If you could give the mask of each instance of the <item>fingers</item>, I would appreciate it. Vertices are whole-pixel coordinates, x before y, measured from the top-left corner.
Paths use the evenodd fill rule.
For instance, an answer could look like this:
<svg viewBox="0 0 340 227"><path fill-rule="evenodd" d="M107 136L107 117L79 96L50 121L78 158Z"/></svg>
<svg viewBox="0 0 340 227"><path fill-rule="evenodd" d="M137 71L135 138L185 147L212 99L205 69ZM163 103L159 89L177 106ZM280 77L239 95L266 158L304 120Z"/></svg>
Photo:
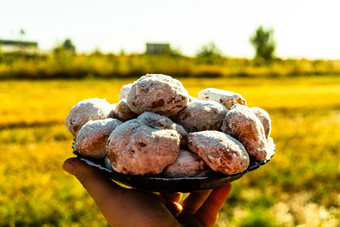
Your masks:
<svg viewBox="0 0 340 227"><path fill-rule="evenodd" d="M171 213L165 207L161 202L159 196L153 193L144 191L125 189L117 185L98 170L87 165L81 161L75 158L67 159L63 166L64 170L73 175L80 181L93 199L94 199L104 216L112 226L136 226L136 222L140 226L156 226L156 223L166 222L167 223L173 223L168 226L174 226L177 221ZM150 223L155 223L154 225Z"/></svg>
<svg viewBox="0 0 340 227"><path fill-rule="evenodd" d="M161 192L160 195L164 200L169 201L175 202L179 203L181 199L182 195L183 194L178 192L176 193L167 193Z"/></svg>
<svg viewBox="0 0 340 227"><path fill-rule="evenodd" d="M175 216L177 216L180 212L181 214L182 209L183 209L179 202L180 202L182 195L182 193L166 193L162 192L159 194L163 201L162 201L168 210Z"/></svg>
<svg viewBox="0 0 340 227"><path fill-rule="evenodd" d="M118 214L121 206L121 204L125 202L121 199L125 193L125 189L118 186L113 182L109 179L105 177L102 173L91 167L87 165L78 159L74 158L70 158L64 162L63 169L67 172L75 176L81 183L95 201L101 211L108 221L113 221L109 219L115 218L113 214Z"/></svg>
<svg viewBox="0 0 340 227"><path fill-rule="evenodd" d="M203 203L202 207L198 209L196 213L196 217L202 222L204 226L214 226L215 222L217 221L217 217L220 210L223 206L230 192L231 188L231 184L227 184L213 189L206 201Z"/></svg>
<svg viewBox="0 0 340 227"><path fill-rule="evenodd" d="M212 190L205 190L203 191L191 192L184 200L181 204L184 210L194 213L199 209L210 194Z"/></svg>

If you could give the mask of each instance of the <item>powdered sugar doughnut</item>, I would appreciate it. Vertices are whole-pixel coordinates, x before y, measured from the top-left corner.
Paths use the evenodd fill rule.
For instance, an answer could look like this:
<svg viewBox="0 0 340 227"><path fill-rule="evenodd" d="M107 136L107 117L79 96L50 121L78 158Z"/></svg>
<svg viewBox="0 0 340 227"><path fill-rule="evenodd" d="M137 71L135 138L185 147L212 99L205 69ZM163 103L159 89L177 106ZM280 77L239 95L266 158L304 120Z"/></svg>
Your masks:
<svg viewBox="0 0 340 227"><path fill-rule="evenodd" d="M190 102L187 107L180 111L177 117L177 123L183 126L187 132L191 132L207 130L219 130L223 120L227 112L226 108L221 104L213 101L209 101L195 100L197 101Z"/></svg>
<svg viewBox="0 0 340 227"><path fill-rule="evenodd" d="M228 110L235 104L247 105L246 100L239 94L233 92L212 88L208 88L203 90L198 93L198 99L201 100L209 100L218 102L225 106Z"/></svg>
<svg viewBox="0 0 340 227"><path fill-rule="evenodd" d="M151 112L144 112L144 113L140 115L137 119L148 126L155 129L173 129L177 131L177 132L180 136L181 145L182 147L186 146L187 142L188 134L182 126L173 122L172 120L167 117Z"/></svg>
<svg viewBox="0 0 340 227"><path fill-rule="evenodd" d="M195 153L203 159L209 167L215 171L230 175L242 172L248 168L249 164L249 157L247 152L244 147L240 142L228 135L222 132L209 130L209 131L194 132L189 134L189 149Z"/></svg>
<svg viewBox="0 0 340 227"><path fill-rule="evenodd" d="M183 177L202 176L206 176L211 172L213 172L211 170L201 158L195 154L189 151L184 150L180 150L179 155L177 159L174 163L169 165L164 171L163 173L165 176L174 177Z"/></svg>
<svg viewBox="0 0 340 227"><path fill-rule="evenodd" d="M124 122L128 120L130 120L136 118L138 115L132 111L131 110L128 105L126 101L126 99L123 99L119 101L120 102L116 104L115 113L116 117L120 120Z"/></svg>
<svg viewBox="0 0 340 227"><path fill-rule="evenodd" d="M116 108L117 104L111 104L112 111L111 112L108 116L108 118L117 118L116 115Z"/></svg>
<svg viewBox="0 0 340 227"><path fill-rule="evenodd" d="M84 124L90 120L96 120L108 118L112 113L114 111L112 105L109 103L104 99L92 98L93 99L88 99L81 101L74 106L72 108L69 114L66 119L65 124L66 128L72 133L72 135L76 136L78 131L79 131Z"/></svg>
<svg viewBox="0 0 340 227"><path fill-rule="evenodd" d="M165 129L161 130L154 129L144 124L140 120L134 119L124 123L117 127L111 134L108 140L107 146L108 152L109 150L108 157L109 161L115 171L126 174L139 175L148 175L161 173L165 167L174 162L178 156L180 145L180 135L174 130Z"/></svg>
<svg viewBox="0 0 340 227"><path fill-rule="evenodd" d="M170 116L175 115L187 105L189 97L188 93L183 86L181 82L168 76L159 74L148 74L143 76L132 85L131 89L127 98L127 102L131 110L136 113L140 114L148 111L158 113L165 116Z"/></svg>
<svg viewBox="0 0 340 227"><path fill-rule="evenodd" d="M270 135L271 129L271 120L269 115L267 111L258 107L253 107L251 108L250 108L258 118L261 122L264 128L266 138L268 139Z"/></svg>
<svg viewBox="0 0 340 227"><path fill-rule="evenodd" d="M93 121L91 120L84 125L79 131L75 139L75 148L80 154L91 157L96 158L105 158L107 154L106 145L107 140L112 131L119 125L123 122L116 119L104 119L102 120L97 120Z"/></svg>
<svg viewBox="0 0 340 227"><path fill-rule="evenodd" d="M251 109L246 106L235 104L227 114L223 122L222 131L230 135L240 141L244 146L249 154L259 161L265 160L267 155L267 143L263 126L260 120L256 116Z"/></svg>
<svg viewBox="0 0 340 227"><path fill-rule="evenodd" d="M122 87L120 91L119 98L119 100L126 99L127 99L127 97L131 89L132 85L132 83L128 84L127 84Z"/></svg>

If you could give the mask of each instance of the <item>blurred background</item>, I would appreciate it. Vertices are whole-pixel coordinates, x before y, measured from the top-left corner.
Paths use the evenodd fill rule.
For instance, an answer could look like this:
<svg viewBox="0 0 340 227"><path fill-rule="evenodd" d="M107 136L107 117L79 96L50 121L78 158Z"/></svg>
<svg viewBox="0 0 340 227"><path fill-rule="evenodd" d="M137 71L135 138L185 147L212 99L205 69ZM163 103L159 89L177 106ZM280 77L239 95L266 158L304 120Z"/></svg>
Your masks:
<svg viewBox="0 0 340 227"><path fill-rule="evenodd" d="M208 87L213 87L239 93L246 99L249 106L258 106L268 111L272 119L272 136L276 145L276 154L268 164L234 182L231 195L220 214L217 226L340 226L340 212L340 57L339 2L335 0L259 1L185 0L100 1L86 0L48 2L40 0L25 1L13 0L1 3L0 12L0 160L0 226L107 226L107 223L90 197L78 182L62 171L62 164L65 159L72 156L72 135L65 129L64 122L72 106L84 99L96 97L105 98L111 103L117 103L121 87L147 73L161 73L173 76L181 81L192 96L196 96L199 91Z"/></svg>

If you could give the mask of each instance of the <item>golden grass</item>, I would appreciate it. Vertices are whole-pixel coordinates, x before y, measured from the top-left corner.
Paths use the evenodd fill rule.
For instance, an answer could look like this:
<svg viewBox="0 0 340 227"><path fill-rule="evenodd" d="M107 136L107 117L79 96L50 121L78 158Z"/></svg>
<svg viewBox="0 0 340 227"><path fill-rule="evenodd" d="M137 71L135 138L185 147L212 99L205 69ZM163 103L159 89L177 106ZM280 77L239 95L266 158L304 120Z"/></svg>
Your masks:
<svg viewBox="0 0 340 227"><path fill-rule="evenodd" d="M44 56L37 55L33 56L25 56L19 53L5 54L0 54L0 79L21 79L25 78L29 79L68 78L83 78L87 77L108 78L130 77L144 74L150 72L154 72L185 77L232 77L236 76L257 77L278 77L296 75L323 75L340 74L340 60L318 60L296 59L276 59L266 63L250 59L230 58L232 57L210 58L190 57L181 56L161 55L132 54L130 55L94 54L89 55L79 54L73 54L66 51Z"/></svg>
<svg viewBox="0 0 340 227"><path fill-rule="evenodd" d="M81 100L94 97L102 98L106 98L108 102L114 103L118 101L118 94L121 86L134 81L134 79L112 80L84 80L80 82L78 80L68 81L63 80L47 81L5 81L0 83L0 96L1 100L0 117L0 125L9 124L24 123L28 124L38 122L63 122L71 107ZM313 77L309 78L301 77L296 78L274 79L263 78L245 79L228 78L212 79L181 79L185 87L188 87L189 92L192 96L196 96L201 89L207 87L214 87L234 91L243 95L250 106L259 106L266 109L277 108L319 108L336 105L340 105L340 77Z"/></svg>
<svg viewBox="0 0 340 227"><path fill-rule="evenodd" d="M258 106L267 109L272 119L272 135L277 146L274 158L266 165L234 182L231 196L220 214L218 226L294 226L300 224L311 226L339 226L340 210L340 198L339 193L340 183L340 77L298 77L283 79L181 79L191 95L195 96L199 90L208 87L215 87L234 91L240 93L247 99L249 106ZM0 182L0 226L16 225L98 226L108 225L94 203L79 183L72 177L64 173L61 167L64 160L72 155L71 145L73 138L62 124L71 107L83 99L95 97L105 98L112 103L117 102L119 89L123 85L134 80L99 80L67 81L63 80L43 81L0 81L0 157L1 161L0 166Z"/></svg>

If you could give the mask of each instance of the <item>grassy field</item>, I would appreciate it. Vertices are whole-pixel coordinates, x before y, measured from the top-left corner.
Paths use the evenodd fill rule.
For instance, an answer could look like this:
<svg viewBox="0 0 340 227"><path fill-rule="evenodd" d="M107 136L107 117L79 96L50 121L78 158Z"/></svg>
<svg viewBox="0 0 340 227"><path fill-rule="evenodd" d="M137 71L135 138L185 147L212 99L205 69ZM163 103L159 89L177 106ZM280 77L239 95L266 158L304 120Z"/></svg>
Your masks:
<svg viewBox="0 0 340 227"><path fill-rule="evenodd" d="M191 95L196 96L199 91L207 87L214 87L234 91L242 94L246 99L249 106L258 106L268 110L272 119L272 136L276 144L276 155L268 164L234 182L231 196L220 214L217 226L294 226L302 224L306 226L339 226L340 212L340 97L340 77L319 76L317 77L298 77L274 79L265 78L223 79L180 79ZM80 100L94 97L105 98L112 103L117 102L119 90L122 85L133 81L133 79L87 80L16 81L0 81L0 166L0 226L103 226L108 225L94 203L83 188L75 179L63 172L61 167L64 160L72 155L71 145L73 138L63 125L70 108Z"/></svg>

